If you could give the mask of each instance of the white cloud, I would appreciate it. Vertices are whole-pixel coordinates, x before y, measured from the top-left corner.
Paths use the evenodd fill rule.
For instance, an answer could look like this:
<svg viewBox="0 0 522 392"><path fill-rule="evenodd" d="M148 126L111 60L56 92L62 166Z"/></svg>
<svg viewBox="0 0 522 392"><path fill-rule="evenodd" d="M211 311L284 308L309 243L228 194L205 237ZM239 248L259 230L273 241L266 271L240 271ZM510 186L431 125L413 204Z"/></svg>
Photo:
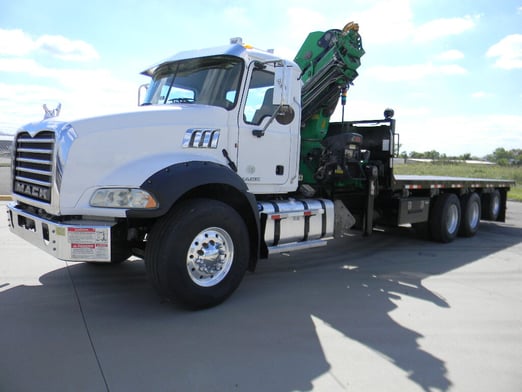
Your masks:
<svg viewBox="0 0 522 392"><path fill-rule="evenodd" d="M448 76L455 75L463 75L467 73L466 69L458 65L453 64L443 65L437 65L430 63L418 64L399 66L375 66L365 71L365 74L377 80L393 82L402 81L410 81L423 79L429 76L440 75L444 75Z"/></svg>
<svg viewBox="0 0 522 392"><path fill-rule="evenodd" d="M27 58L0 58L0 72L22 73L26 73L35 76L43 76L44 71L43 71L41 66L37 64L35 60Z"/></svg>
<svg viewBox="0 0 522 392"><path fill-rule="evenodd" d="M458 35L475 27L480 17L479 15L468 15L461 17L436 19L420 25L414 24L414 16L409 0L389 0L387 1L379 1L366 11L354 13L354 20L360 24L364 42L383 44L410 40L416 42L425 42L452 35Z"/></svg>
<svg viewBox="0 0 522 392"><path fill-rule="evenodd" d="M85 117L118 112L135 109L137 100L135 85L129 82L115 80L111 78L109 87L105 87L109 81L101 79L94 79L88 75L81 84L65 88L53 88L40 85L16 85L0 84L0 105L4 113L1 120L2 130L12 134L21 126L29 122L41 120L44 114L42 106L45 102L50 108L55 108L59 102L63 105L60 116L64 119Z"/></svg>
<svg viewBox="0 0 522 392"><path fill-rule="evenodd" d="M42 106L44 102L53 107L56 107L56 99L64 96L63 91L56 88L37 85L12 85L4 83L0 83L0 104L5 111L2 120L2 131L7 131L10 133L14 133L18 127L28 122L43 119L43 112Z"/></svg>
<svg viewBox="0 0 522 392"><path fill-rule="evenodd" d="M497 58L495 65L496 67L509 70L512 69L522 69L522 34L513 34L507 36L489 48L486 54L487 57Z"/></svg>
<svg viewBox="0 0 522 392"><path fill-rule="evenodd" d="M21 56L28 54L36 48L35 42L31 38L31 37L21 30L17 29L11 30L0 29L0 55Z"/></svg>
<svg viewBox="0 0 522 392"><path fill-rule="evenodd" d="M57 35L43 35L36 40L36 46L40 49L51 54L53 56L63 60L74 61L81 61L79 62L95 60L100 57L92 45L80 40L71 40L65 37Z"/></svg>
<svg viewBox="0 0 522 392"><path fill-rule="evenodd" d="M285 34L279 37L273 36L275 38L268 44L267 48L273 48L275 54L281 57L289 59L293 59L306 38L311 31L324 31L332 27L335 23L325 17L324 13L301 7L290 7L286 10L285 19L286 23ZM308 23L302 23L305 19Z"/></svg>
<svg viewBox="0 0 522 392"><path fill-rule="evenodd" d="M471 94L471 97L474 98L479 99L484 98L489 96L490 94L487 93L483 91L478 91L476 92Z"/></svg>
<svg viewBox="0 0 522 392"><path fill-rule="evenodd" d="M310 9L299 7L289 7L286 12L287 20L287 30L289 35L294 39L296 39L299 45L301 44L303 39L306 38L311 31L322 30L326 28L332 28L330 27L325 27L331 22L326 19L323 13L314 11ZM306 24L302 22L306 20Z"/></svg>
<svg viewBox="0 0 522 392"><path fill-rule="evenodd" d="M137 83L119 79L110 72L103 69L82 70L78 69L59 69L44 67L33 60L20 58L0 59L0 71L18 72L35 78L36 82L23 84L0 83L0 107L2 107L2 116L0 124L2 130L12 134L23 124L41 119L43 115L42 105L46 103L50 107L54 107L60 102L62 106L61 117L83 117L127 110L135 107L137 100Z"/></svg>
<svg viewBox="0 0 522 392"><path fill-rule="evenodd" d="M353 15L353 20L359 23L363 40L363 43L377 43L382 44L401 41L405 40L412 35L414 29L413 20L413 13L408 0L388 0L378 2L366 11L355 13Z"/></svg>
<svg viewBox="0 0 522 392"><path fill-rule="evenodd" d="M34 39L22 30L16 29L10 30L0 29L0 55L15 56L26 56L38 50L44 51L52 56L63 60L72 61L89 61L98 59L99 55L92 45L84 41L78 40L74 40L58 35L43 35Z"/></svg>
<svg viewBox="0 0 522 392"><path fill-rule="evenodd" d="M458 18L446 18L433 20L420 26L415 29L415 41L421 42L430 41L439 38L452 35L457 35L471 29L475 26L479 16L468 16L470 15Z"/></svg>
<svg viewBox="0 0 522 392"><path fill-rule="evenodd" d="M34 60L29 58L0 58L0 72L20 73L34 77L50 79L64 86L73 85L79 85L85 83L96 83L96 79L100 77L104 79L107 72L99 69L91 69L87 70L71 68L51 68L43 66ZM47 81L43 81L45 84Z"/></svg>
<svg viewBox="0 0 522 392"><path fill-rule="evenodd" d="M9 78L2 78L0 85L0 106L2 110L0 125L3 131L14 133L18 127L28 122L41 119L43 114L42 105L45 103L54 108L60 101L63 105L62 116L81 117L127 110L136 105L137 83L120 79L106 69L96 68L83 69L73 66L64 66L57 68L45 66L36 60L33 54L42 51L62 60L75 61L89 61L99 58L97 51L89 44L83 41L70 39L57 35L43 35L34 39L21 30L10 30L0 29L0 74L23 75L24 83L11 83ZM21 80L16 77L11 80Z"/></svg>
<svg viewBox="0 0 522 392"><path fill-rule="evenodd" d="M436 56L437 61L438 60L445 61L453 61L462 59L465 57L463 53L461 51L457 50L448 50Z"/></svg>

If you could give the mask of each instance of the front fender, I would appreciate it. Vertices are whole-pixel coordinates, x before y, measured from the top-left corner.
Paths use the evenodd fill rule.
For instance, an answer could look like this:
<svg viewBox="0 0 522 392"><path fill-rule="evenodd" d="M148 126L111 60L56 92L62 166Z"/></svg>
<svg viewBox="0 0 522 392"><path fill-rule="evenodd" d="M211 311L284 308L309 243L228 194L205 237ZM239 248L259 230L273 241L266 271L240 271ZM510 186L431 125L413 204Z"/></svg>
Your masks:
<svg viewBox="0 0 522 392"><path fill-rule="evenodd" d="M178 200L194 197L206 197L218 199L230 205L238 211L245 221L249 230L250 244L251 242L249 270L254 270L258 259L261 239L259 215L255 196L248 191L248 187L238 175L227 167L216 163L205 161L191 161L172 165L161 170L152 175L140 187L152 194L157 200L160 208L153 210L127 210L127 218L157 218L166 214Z"/></svg>
<svg viewBox="0 0 522 392"><path fill-rule="evenodd" d="M129 218L153 218L162 216L168 212L174 204L186 194L200 187L210 185L227 185L243 195L248 202L254 214L257 215L257 204L254 195L249 192L247 186L241 178L234 172L227 167L217 163L205 161L191 161L172 165L157 172L148 178L140 187L153 195L157 200L159 204L159 208L154 210L129 210L127 214Z"/></svg>

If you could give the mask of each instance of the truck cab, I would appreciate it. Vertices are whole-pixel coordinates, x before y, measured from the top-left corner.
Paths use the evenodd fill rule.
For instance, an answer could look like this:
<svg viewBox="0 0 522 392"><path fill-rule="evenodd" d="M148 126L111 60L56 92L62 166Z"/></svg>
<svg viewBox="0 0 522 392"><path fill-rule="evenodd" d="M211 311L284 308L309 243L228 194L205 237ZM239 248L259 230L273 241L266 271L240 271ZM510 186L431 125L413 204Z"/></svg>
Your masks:
<svg viewBox="0 0 522 392"><path fill-rule="evenodd" d="M283 60L268 52L260 51L235 43L227 47L197 52L183 52L146 70L143 74L151 77L151 82L142 106L175 106L174 110L197 109L200 114L194 114L207 124L198 127L196 120L185 130L179 130L181 137L179 154L201 155L204 160L211 159L220 164L231 167L247 185L253 194L286 193L297 189L298 167L298 154L300 138L300 70L295 63ZM209 106L221 109L218 117L210 118Z"/></svg>

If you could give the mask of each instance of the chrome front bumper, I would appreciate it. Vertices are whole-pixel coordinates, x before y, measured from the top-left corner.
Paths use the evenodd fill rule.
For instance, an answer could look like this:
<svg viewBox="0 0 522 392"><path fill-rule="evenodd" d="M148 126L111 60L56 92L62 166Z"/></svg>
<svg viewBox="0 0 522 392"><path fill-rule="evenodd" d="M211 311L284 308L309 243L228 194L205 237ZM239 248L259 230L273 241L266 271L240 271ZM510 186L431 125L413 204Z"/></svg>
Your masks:
<svg viewBox="0 0 522 392"><path fill-rule="evenodd" d="M23 210L13 201L7 205L8 222L11 232L55 257L67 261L111 262L111 228L115 223L103 221L85 221L81 220L65 222L54 221Z"/></svg>

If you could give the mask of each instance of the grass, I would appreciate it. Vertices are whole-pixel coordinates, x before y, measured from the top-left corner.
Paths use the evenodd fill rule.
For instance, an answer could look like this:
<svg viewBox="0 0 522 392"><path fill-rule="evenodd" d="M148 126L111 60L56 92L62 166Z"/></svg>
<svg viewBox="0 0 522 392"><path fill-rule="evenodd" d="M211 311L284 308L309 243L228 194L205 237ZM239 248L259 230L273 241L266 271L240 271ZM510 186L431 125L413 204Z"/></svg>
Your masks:
<svg viewBox="0 0 522 392"><path fill-rule="evenodd" d="M438 162L430 163L416 163L396 164L393 171L397 174L424 175L436 175L460 177L501 179L516 180L516 184L508 193L508 199L513 200L522 201L522 166L509 166L487 165L459 163Z"/></svg>

